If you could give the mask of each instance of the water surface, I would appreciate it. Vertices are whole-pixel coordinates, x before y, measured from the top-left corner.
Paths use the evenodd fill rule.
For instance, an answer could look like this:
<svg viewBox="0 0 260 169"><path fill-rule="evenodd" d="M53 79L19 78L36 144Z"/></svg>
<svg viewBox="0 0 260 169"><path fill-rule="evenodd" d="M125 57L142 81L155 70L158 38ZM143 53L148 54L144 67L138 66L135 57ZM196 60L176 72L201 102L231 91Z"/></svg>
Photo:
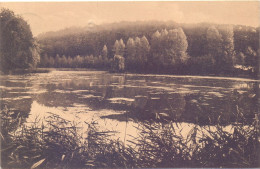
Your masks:
<svg viewBox="0 0 260 169"><path fill-rule="evenodd" d="M42 117L46 116L50 112L61 116L69 120L82 121L89 121L96 120L102 128L106 129L119 131L118 137L123 138L125 129L127 126L127 134L133 134L136 132L135 125L144 120L159 118L171 119L186 124L214 125L215 121L220 119L227 125L233 122L234 117L238 111L244 113L246 118L252 118L257 109L257 102L259 86L259 81L249 79L200 76L149 75L135 74L113 74L103 71L60 71L56 70L49 73L45 73L22 75L4 75L0 77L1 104L6 104L12 108L23 112L28 121L32 120L37 116Z"/></svg>

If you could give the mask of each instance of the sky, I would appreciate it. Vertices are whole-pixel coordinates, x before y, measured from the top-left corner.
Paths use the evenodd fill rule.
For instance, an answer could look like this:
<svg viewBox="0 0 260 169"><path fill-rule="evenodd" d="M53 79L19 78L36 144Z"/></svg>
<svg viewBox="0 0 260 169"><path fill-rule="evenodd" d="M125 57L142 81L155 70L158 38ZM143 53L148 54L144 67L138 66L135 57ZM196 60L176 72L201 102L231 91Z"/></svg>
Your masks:
<svg viewBox="0 0 260 169"><path fill-rule="evenodd" d="M90 24L95 24L110 23L124 21L137 21L158 20L167 21L171 20L180 23L192 23L207 22L225 24L238 24L252 26L259 26L260 18L260 1L192 1L188 2L182 1L159 1L137 2L132 1L124 2L107 2L94 1L90 2L0 2L0 7L7 8L22 16L30 25L33 33L36 36L41 33L51 31L55 31L74 26L86 26Z"/></svg>

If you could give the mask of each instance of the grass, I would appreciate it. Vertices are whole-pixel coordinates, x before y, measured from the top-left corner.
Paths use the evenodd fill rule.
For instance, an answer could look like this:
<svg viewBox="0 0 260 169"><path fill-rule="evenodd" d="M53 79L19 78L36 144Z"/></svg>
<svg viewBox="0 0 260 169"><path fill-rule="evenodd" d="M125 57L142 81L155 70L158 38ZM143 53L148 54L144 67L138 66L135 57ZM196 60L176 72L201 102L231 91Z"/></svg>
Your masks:
<svg viewBox="0 0 260 169"><path fill-rule="evenodd" d="M19 113L15 113L6 107L1 110L1 152L2 168L102 168L137 168L168 167L259 167L259 122L257 113L251 124L242 124L241 119L244 113L240 113L236 120L228 132L225 126L218 125L208 126L191 125L190 131L185 135L179 134L185 128L180 124L169 121L168 123L156 122L142 122L139 128L139 135L133 139L131 146L125 144L118 140L112 139L108 136L115 134L111 131L101 131L97 123L93 122L84 124L88 126L85 130L79 127L80 125L76 122L66 120L56 115L51 114L44 121L36 118L34 122L28 125L24 123L25 119Z"/></svg>

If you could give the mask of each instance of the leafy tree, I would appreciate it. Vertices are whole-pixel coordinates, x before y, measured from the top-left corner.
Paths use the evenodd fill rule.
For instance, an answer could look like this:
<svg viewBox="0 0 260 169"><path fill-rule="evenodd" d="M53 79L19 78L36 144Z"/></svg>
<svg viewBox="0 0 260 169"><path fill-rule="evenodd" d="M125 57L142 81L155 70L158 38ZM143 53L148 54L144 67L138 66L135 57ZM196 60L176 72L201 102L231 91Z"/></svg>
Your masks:
<svg viewBox="0 0 260 169"><path fill-rule="evenodd" d="M236 57L235 63L241 65L245 65L245 59L246 57L243 52L239 52Z"/></svg>
<svg viewBox="0 0 260 169"><path fill-rule="evenodd" d="M169 56L172 63L183 63L187 61L188 57L186 52L188 47L188 44L187 39L185 34L181 28L177 28L179 29L174 29L169 31L167 41L167 47L166 52Z"/></svg>
<svg viewBox="0 0 260 169"><path fill-rule="evenodd" d="M78 67L82 67L83 62L83 58L79 55L77 55L74 59L74 66L78 68Z"/></svg>
<svg viewBox="0 0 260 169"><path fill-rule="evenodd" d="M142 61L143 63L141 64L146 64L148 60L149 50L150 52L150 46L149 42L145 36L143 36L140 40L140 46Z"/></svg>
<svg viewBox="0 0 260 169"><path fill-rule="evenodd" d="M102 56L103 58L107 58L108 56L108 50L106 45L105 44L102 50Z"/></svg>
<svg viewBox="0 0 260 169"><path fill-rule="evenodd" d="M119 41L119 53L118 54L124 57L125 49L125 45L123 40L121 38Z"/></svg>
<svg viewBox="0 0 260 169"><path fill-rule="evenodd" d="M116 40L114 44L113 49L115 55L119 55L124 56L125 49L125 45L122 39L118 40L120 41Z"/></svg>
<svg viewBox="0 0 260 169"><path fill-rule="evenodd" d="M225 25L226 26L221 26L219 29L220 34L221 32L222 38L222 53L220 63L221 61L221 68L226 70L227 71L231 70L233 67L235 58L234 43L234 36L233 27L228 25L229 26Z"/></svg>
<svg viewBox="0 0 260 169"><path fill-rule="evenodd" d="M116 40L113 47L113 51L115 55L118 55L120 52L119 42L120 41Z"/></svg>
<svg viewBox="0 0 260 169"><path fill-rule="evenodd" d="M73 60L69 55L67 61L68 66L72 65L73 61Z"/></svg>
<svg viewBox="0 0 260 169"><path fill-rule="evenodd" d="M61 61L60 66L61 67L67 67L67 61L68 63L66 56L64 54L60 59L60 63Z"/></svg>
<svg viewBox="0 0 260 169"><path fill-rule="evenodd" d="M246 54L245 63L248 67L249 66L256 67L257 63L258 59L257 61L257 55L256 51L253 50L251 46L248 46L245 53Z"/></svg>
<svg viewBox="0 0 260 169"><path fill-rule="evenodd" d="M49 59L47 55L48 54L45 54L41 57L40 62L40 66L43 67L49 67Z"/></svg>
<svg viewBox="0 0 260 169"><path fill-rule="evenodd" d="M221 35L215 26L212 26L208 28L206 35L207 42L207 46L208 56L212 56L215 59L216 63L217 66L221 65L222 45L223 40Z"/></svg>
<svg viewBox="0 0 260 169"><path fill-rule="evenodd" d="M112 69L113 71L117 71L121 72L125 70L125 58L123 56L119 55L115 55L113 59L112 65Z"/></svg>
<svg viewBox="0 0 260 169"><path fill-rule="evenodd" d="M162 50L160 48L161 42L160 44L161 38L161 34L157 29L157 31L153 33L151 41L151 52L152 56L151 60L149 60L151 64L151 61L153 66L158 65L158 62L162 59L160 59L162 56Z"/></svg>
<svg viewBox="0 0 260 169"><path fill-rule="evenodd" d="M0 69L5 72L6 72L12 69L16 69L17 68L21 69L34 68L40 60L39 50L38 45L34 39L31 31L30 27L24 19L16 15L11 11L7 9L2 9L0 15L0 27L1 25L0 34L0 64L1 62Z"/></svg>
<svg viewBox="0 0 260 169"><path fill-rule="evenodd" d="M127 69L132 69L133 66L135 62L136 53L136 49L135 42L133 38L129 38L126 45L126 63Z"/></svg>
<svg viewBox="0 0 260 169"><path fill-rule="evenodd" d="M177 28L179 29L173 29L169 31L165 30L163 30L160 32L157 31L153 34L152 39L152 46L153 62L157 69L165 68L170 69L168 68L175 66L173 65L185 63L188 59L187 50L188 44L187 39L185 34L181 28Z"/></svg>
<svg viewBox="0 0 260 169"><path fill-rule="evenodd" d="M60 67L60 59L61 59L58 53L55 57L54 62L55 60L55 67L58 67L56 68Z"/></svg>
<svg viewBox="0 0 260 169"><path fill-rule="evenodd" d="M134 41L135 43L135 49L136 53L134 59L135 57L134 61L137 67L141 67L140 66L142 62L142 54L141 43L141 39L139 37L135 37Z"/></svg>
<svg viewBox="0 0 260 169"><path fill-rule="evenodd" d="M49 65L50 67L54 67L55 65L55 61L53 57L49 57Z"/></svg>
<svg viewBox="0 0 260 169"><path fill-rule="evenodd" d="M143 70L146 65L148 60L148 56L150 49L150 45L146 37L144 35L142 38L136 37L133 39L134 38L129 38L127 42L126 49L126 64L128 69L131 68L129 69Z"/></svg>

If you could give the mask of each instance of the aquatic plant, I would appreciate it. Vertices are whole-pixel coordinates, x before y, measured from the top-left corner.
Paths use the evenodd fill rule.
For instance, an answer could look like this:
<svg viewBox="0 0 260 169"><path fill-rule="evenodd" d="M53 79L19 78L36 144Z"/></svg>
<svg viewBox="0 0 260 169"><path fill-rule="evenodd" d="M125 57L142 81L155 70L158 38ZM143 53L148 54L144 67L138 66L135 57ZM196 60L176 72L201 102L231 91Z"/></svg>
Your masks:
<svg viewBox="0 0 260 169"><path fill-rule="evenodd" d="M23 117L18 113L5 107L1 112L1 142L2 168L129 168L176 167L259 167L259 122L257 113L251 124L240 122L243 117L243 113L239 113L235 122L228 126L224 126L220 124L200 126L195 124L189 124L189 131L184 135L185 125L176 122L168 121L168 123L157 121L146 121L141 123L138 128L139 135L130 141L132 144L126 145L122 142L109 137L115 133L111 131L101 131L96 122L86 123L87 127L86 129L81 128L79 123L66 120L55 114L51 114L44 119L36 118L34 122L29 123L24 123Z"/></svg>

